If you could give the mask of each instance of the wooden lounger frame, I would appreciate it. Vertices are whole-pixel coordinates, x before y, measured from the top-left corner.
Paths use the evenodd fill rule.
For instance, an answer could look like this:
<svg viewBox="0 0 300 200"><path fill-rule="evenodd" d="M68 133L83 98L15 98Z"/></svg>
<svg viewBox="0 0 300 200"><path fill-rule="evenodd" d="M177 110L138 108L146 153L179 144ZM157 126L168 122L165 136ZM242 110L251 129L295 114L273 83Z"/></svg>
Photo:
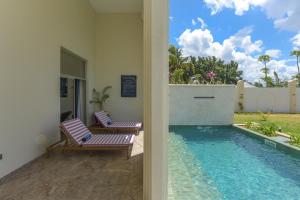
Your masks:
<svg viewBox="0 0 300 200"><path fill-rule="evenodd" d="M111 127L105 127L105 126L100 119L99 121L95 115L93 116L96 123L88 128L92 131L99 132L101 132L118 133L134 133L135 135L139 135L139 130L140 132L141 128L135 127L115 127L117 128ZM107 114L106 115L110 117L110 114L104 111L103 112Z"/></svg>
<svg viewBox="0 0 300 200"><path fill-rule="evenodd" d="M73 139L68 136L62 129L61 131L61 140L51 145L47 148L47 155L50 156L50 153L53 152L57 152L76 151L122 151L126 151L127 157L127 159L130 159L133 146L133 144L123 145L116 145L92 146L83 146L77 145L72 142Z"/></svg>

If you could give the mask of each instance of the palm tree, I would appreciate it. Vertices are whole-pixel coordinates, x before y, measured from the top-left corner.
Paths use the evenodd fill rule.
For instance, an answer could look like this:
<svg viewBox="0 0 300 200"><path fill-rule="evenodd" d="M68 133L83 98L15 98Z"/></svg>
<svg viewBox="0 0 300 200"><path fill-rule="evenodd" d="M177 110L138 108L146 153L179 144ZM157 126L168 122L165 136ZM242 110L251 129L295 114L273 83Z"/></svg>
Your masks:
<svg viewBox="0 0 300 200"><path fill-rule="evenodd" d="M170 81L172 79L172 75L175 70L181 68L183 64L187 61L187 60L188 59L183 57L181 49L178 48L173 45L170 45L169 50L169 77Z"/></svg>
<svg viewBox="0 0 300 200"><path fill-rule="evenodd" d="M272 58L268 55L261 55L260 57L259 55L258 61L262 62L264 64L264 68L260 70L265 74L265 80L267 80L269 69L267 68L267 64L270 60Z"/></svg>
<svg viewBox="0 0 300 200"><path fill-rule="evenodd" d="M181 49L176 47L173 45L172 44L169 48L169 67L170 72L173 72L176 68L180 68L182 64L186 62L187 60L187 58L184 58L182 54L182 50Z"/></svg>
<svg viewBox="0 0 300 200"><path fill-rule="evenodd" d="M299 61L300 55L300 50L294 50L290 52L291 57L292 56L296 56L297 60L298 76L300 73Z"/></svg>

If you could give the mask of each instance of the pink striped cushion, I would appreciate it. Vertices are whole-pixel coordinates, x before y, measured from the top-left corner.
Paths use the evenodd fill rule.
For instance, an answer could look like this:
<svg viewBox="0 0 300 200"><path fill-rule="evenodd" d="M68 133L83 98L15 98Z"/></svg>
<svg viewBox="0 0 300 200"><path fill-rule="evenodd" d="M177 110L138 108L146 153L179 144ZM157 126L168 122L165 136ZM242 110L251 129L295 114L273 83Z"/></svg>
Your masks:
<svg viewBox="0 0 300 200"><path fill-rule="evenodd" d="M94 113L96 120L100 123L105 127L109 126L108 125L108 121L111 121L110 117L103 111L99 111L101 112L96 112Z"/></svg>
<svg viewBox="0 0 300 200"><path fill-rule="evenodd" d="M70 134L69 135L77 145L81 145L82 143L82 139L86 133L91 133L87 128L80 120L81 119L71 119L73 120L66 121L62 123L60 127L63 129L66 134Z"/></svg>
<svg viewBox="0 0 300 200"><path fill-rule="evenodd" d="M112 124L107 126L110 128L138 128L140 129L142 125L142 123L138 122L112 122Z"/></svg>
<svg viewBox="0 0 300 200"><path fill-rule="evenodd" d="M127 146L133 144L135 135L131 134L100 134L98 135L93 135L91 139L86 142L85 142L81 145L86 146Z"/></svg>

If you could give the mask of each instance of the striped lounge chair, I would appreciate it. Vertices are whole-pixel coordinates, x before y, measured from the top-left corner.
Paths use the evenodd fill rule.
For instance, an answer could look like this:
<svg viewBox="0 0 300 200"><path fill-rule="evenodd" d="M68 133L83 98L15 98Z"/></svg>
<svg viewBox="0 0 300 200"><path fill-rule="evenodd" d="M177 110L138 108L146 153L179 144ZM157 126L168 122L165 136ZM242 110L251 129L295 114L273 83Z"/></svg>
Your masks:
<svg viewBox="0 0 300 200"><path fill-rule="evenodd" d="M105 130L111 130L114 132L133 132L137 135L138 135L140 130L142 127L142 123L140 122L124 122L114 121L103 111L99 111L101 112L95 112L94 115L96 123L96 126L94 127L102 128Z"/></svg>
<svg viewBox="0 0 300 200"><path fill-rule="evenodd" d="M52 145L47 149L48 153L52 151L59 150L63 151L67 150L76 150L80 151L87 150L123 150L127 152L127 158L129 159L131 155L132 148L135 136L134 134L92 134L88 128L78 119L74 119L61 123L60 128L66 139L65 140L64 144L56 144ZM91 136L87 140L83 140L87 135Z"/></svg>

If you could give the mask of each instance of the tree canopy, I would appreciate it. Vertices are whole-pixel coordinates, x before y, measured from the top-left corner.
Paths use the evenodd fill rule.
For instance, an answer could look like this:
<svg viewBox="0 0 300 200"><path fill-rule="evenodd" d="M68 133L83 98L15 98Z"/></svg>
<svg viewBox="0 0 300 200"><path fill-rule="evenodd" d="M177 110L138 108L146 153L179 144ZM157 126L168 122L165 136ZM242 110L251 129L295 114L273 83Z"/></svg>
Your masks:
<svg viewBox="0 0 300 200"><path fill-rule="evenodd" d="M171 45L169 49L169 80L171 84L185 84L194 83L205 84L209 83L214 84L236 84L238 80L242 80L242 71L238 71L238 63L233 61L227 63L224 61L213 56L211 57L193 57L195 56L184 57L182 53L181 49L174 47L176 46Z"/></svg>
<svg viewBox="0 0 300 200"><path fill-rule="evenodd" d="M181 49L173 45L169 46L169 82L172 84L236 84L238 81L244 79L242 78L243 72L240 70L238 70L238 63L234 61L226 62L213 56L203 57L188 56L184 56ZM257 87L286 87L288 83L287 80L281 80L275 70L271 72L267 65L271 61L271 57L268 55L262 55L258 57L258 61L263 64L263 68L261 68L261 72L265 75L261 79L265 84L259 82L249 83ZM299 67L300 57L300 50L294 50L289 53L297 58L298 74L292 77L294 78L298 78L300 87L300 71ZM268 74L273 73L273 78Z"/></svg>

